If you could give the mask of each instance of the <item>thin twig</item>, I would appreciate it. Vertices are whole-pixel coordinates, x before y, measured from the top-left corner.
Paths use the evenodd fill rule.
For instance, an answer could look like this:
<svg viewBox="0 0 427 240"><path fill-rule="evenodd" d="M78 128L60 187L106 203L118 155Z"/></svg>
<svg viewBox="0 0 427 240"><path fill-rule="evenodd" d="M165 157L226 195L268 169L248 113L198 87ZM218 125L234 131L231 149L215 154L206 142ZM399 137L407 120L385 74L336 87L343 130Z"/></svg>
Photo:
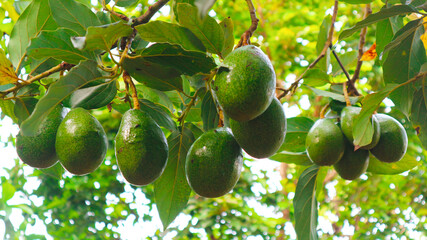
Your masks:
<svg viewBox="0 0 427 240"><path fill-rule="evenodd" d="M320 118L323 119L325 117L326 111L330 106L329 102L328 104L325 105L322 109L320 113Z"/></svg>
<svg viewBox="0 0 427 240"><path fill-rule="evenodd" d="M359 43L358 48L358 60L353 77L351 78L351 82L354 84L359 78L360 72L363 62L361 59L364 53L364 51L363 49L365 44L367 32L367 27L366 27L361 30ZM369 4L367 4L365 8L364 20L365 19L372 13L371 5Z"/></svg>
<svg viewBox="0 0 427 240"><path fill-rule="evenodd" d="M257 29L259 20L256 15L256 10L253 4L252 0L246 0L249 9L251 20L251 25L247 31L245 31L236 47L237 48L242 47L240 46L250 45L250 39L253 34L256 30Z"/></svg>
<svg viewBox="0 0 427 240"><path fill-rule="evenodd" d="M148 9L144 14L137 18L133 20L133 22L132 26L135 26L143 24L149 22L149 21L155 13L161 9L165 4L169 2L169 0L160 0L148 7Z"/></svg>
<svg viewBox="0 0 427 240"><path fill-rule="evenodd" d="M347 87L347 92L352 94L353 95L360 96L360 94L356 88L353 82L352 82L349 74L343 65L340 59L337 54L332 47L331 45L330 47L333 54L336 59L336 60L344 73L347 79L348 80L346 85Z"/></svg>
<svg viewBox="0 0 427 240"><path fill-rule="evenodd" d="M74 65L67 63L64 62L46 71L27 80L19 83L19 85L17 85L11 88L4 91L0 92L0 98L2 98L8 94L17 90L18 90L23 87L30 84L42 79L54 73L59 72L63 70L67 70L71 69Z"/></svg>
<svg viewBox="0 0 427 240"><path fill-rule="evenodd" d="M284 97L290 92L294 92L298 87L299 83L303 78L307 71L311 69L324 57L325 57L328 49L332 43L333 34L334 30L334 26L336 21L338 10L338 0L335 0L333 15L332 14L330 29L327 40L326 41L324 47L322 51L319 55L305 70L291 85L289 88L284 91L278 97L279 100Z"/></svg>

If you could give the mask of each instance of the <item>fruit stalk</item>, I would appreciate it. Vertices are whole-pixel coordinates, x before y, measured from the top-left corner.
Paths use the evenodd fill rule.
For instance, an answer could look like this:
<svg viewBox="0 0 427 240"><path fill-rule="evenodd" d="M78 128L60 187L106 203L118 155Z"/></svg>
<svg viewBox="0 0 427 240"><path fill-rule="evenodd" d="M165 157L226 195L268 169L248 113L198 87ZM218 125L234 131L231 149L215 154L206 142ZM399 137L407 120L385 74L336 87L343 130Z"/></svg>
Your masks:
<svg viewBox="0 0 427 240"><path fill-rule="evenodd" d="M256 15L256 10L252 1L253 0L246 0L249 10L251 18L251 25L247 31L242 35L240 40L236 48L238 48L242 46L250 45L250 38L256 30L258 26L259 20Z"/></svg>
<svg viewBox="0 0 427 240"><path fill-rule="evenodd" d="M124 81L128 83L132 91L133 106L133 109L140 109L140 104L138 99L137 90L129 74L125 71L123 73L123 77Z"/></svg>

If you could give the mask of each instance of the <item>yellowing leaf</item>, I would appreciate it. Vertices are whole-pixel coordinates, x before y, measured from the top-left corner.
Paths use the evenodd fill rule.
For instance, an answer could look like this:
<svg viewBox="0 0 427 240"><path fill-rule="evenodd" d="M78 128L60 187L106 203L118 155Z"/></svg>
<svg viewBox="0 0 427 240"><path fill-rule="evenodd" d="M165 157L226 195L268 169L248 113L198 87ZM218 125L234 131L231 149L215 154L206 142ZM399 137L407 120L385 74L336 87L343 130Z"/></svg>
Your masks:
<svg viewBox="0 0 427 240"><path fill-rule="evenodd" d="M424 45L424 48L427 49L427 17L425 17L424 19L423 17L424 24L423 22L424 26L425 30L426 30L423 35L422 34L420 38Z"/></svg>
<svg viewBox="0 0 427 240"><path fill-rule="evenodd" d="M14 71L12 63L6 58L6 56L5 52L1 49L0 50L0 85L5 85L11 83L17 82L19 78L16 75Z"/></svg>
<svg viewBox="0 0 427 240"><path fill-rule="evenodd" d="M361 58L361 61L367 61L374 60L377 56L376 47L376 43L374 43L363 55Z"/></svg>

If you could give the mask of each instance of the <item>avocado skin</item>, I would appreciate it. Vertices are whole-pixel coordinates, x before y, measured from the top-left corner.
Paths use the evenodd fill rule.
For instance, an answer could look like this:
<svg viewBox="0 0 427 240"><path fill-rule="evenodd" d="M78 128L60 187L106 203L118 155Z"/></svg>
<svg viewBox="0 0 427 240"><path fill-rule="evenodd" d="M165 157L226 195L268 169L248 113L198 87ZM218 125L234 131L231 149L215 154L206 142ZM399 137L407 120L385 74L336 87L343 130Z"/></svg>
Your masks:
<svg viewBox="0 0 427 240"><path fill-rule="evenodd" d="M97 119L92 116L88 111L82 108L75 108L69 112L60 125L57 134L56 142L55 146L59 160L63 167L69 172L75 175L85 175L90 173L97 169L104 160L108 146L106 134L102 126Z"/></svg>
<svg viewBox="0 0 427 240"><path fill-rule="evenodd" d="M226 114L231 118L238 121L246 121L254 119L265 111L271 103L275 91L276 79L275 73L271 63L267 56L258 47L251 45L246 45L235 50L224 59L223 66L219 69L213 85L214 92L219 103Z"/></svg>
<svg viewBox="0 0 427 240"><path fill-rule="evenodd" d="M360 107L347 106L342 110L341 115L341 128L343 133L348 140L353 143L354 140L353 135L353 125L355 117L360 113L361 109ZM378 121L375 115L373 115L371 119L372 125L374 129L374 132L371 143L365 146L360 147L361 149L365 149L367 150L371 149L376 146L380 138L380 126Z"/></svg>
<svg viewBox="0 0 427 240"><path fill-rule="evenodd" d="M406 152L408 144L408 138L405 130L403 126L395 119L385 114L375 114L378 120L380 125L380 138L378 143L375 147L370 150L373 155L380 161L389 163L398 161L402 159Z"/></svg>
<svg viewBox="0 0 427 240"><path fill-rule="evenodd" d="M236 140L245 152L255 158L266 158L274 155L283 143L285 138L286 130L286 118L280 101L274 98L266 111L259 116L252 120L244 122L241 122L230 119L230 126Z"/></svg>
<svg viewBox="0 0 427 240"><path fill-rule="evenodd" d="M340 176L342 178L348 180L354 180L360 177L367 170L369 163L369 151L364 149L359 149L354 152L354 145L347 140L345 140L345 149L343 157L338 162L333 165L334 168Z"/></svg>
<svg viewBox="0 0 427 240"><path fill-rule="evenodd" d="M124 178L131 184L140 186L149 184L158 178L163 172L166 166L168 157L168 145L164 134L161 129L153 119L146 113L136 109L131 109L124 114L117 134L115 140L115 150L118 166Z"/></svg>
<svg viewBox="0 0 427 240"><path fill-rule="evenodd" d="M190 186L198 195L209 198L219 197L226 194L232 190L240 177L243 161L242 150L234 138L231 132L228 128L213 129L203 134L193 143L188 152L186 159L186 166L185 170L188 182Z"/></svg>
<svg viewBox="0 0 427 240"><path fill-rule="evenodd" d="M37 168L47 168L52 166L58 162L58 158L55 149L56 134L60 124L63 119L62 112L63 108L60 104L53 109L41 123L36 135L32 136L23 136L21 130L16 137L16 147L17 153L21 160L25 163L32 167Z"/></svg>
<svg viewBox="0 0 427 240"><path fill-rule="evenodd" d="M330 166L334 164L339 161L342 157L344 153L344 137L342 133L340 128L329 119L318 119L315 123L311 128L308 133L306 139L306 147L308 156L311 161L317 165L322 166Z"/></svg>

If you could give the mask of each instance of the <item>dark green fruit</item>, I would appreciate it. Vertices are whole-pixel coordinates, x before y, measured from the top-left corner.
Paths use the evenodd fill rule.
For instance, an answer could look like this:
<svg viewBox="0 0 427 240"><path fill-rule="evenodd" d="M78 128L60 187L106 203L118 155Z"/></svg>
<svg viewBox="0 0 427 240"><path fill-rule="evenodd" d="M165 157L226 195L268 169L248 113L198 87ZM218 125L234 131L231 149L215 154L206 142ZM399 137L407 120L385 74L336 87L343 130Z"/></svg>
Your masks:
<svg viewBox="0 0 427 240"><path fill-rule="evenodd" d="M343 109L341 113L341 127L342 131L347 139L348 139L352 144L354 140L353 135L353 128L354 118L360 113L361 109L362 108L358 107L348 106ZM373 115L371 119L371 121L374 131L371 143L360 148L368 150L373 148L378 142L380 138L380 126L378 121L375 115Z"/></svg>
<svg viewBox="0 0 427 240"><path fill-rule="evenodd" d="M271 103L275 89L276 81L275 73L272 64L266 55L257 47L252 45L248 45L239 48L230 53L224 60L223 67L220 67L213 85L214 92L219 103L226 114L231 118L238 121L247 121L255 118L265 111Z"/></svg>
<svg viewBox="0 0 427 240"><path fill-rule="evenodd" d="M146 185L152 182L161 175L166 165L168 157L168 145L164 134L155 121L146 113L135 109L131 109L124 114L117 134L115 140L115 150L118 166L124 178L130 183L134 185Z"/></svg>
<svg viewBox="0 0 427 240"><path fill-rule="evenodd" d="M92 172L99 167L105 157L108 144L107 138L104 130L101 124L86 110L82 108L76 108L69 112L60 125L57 134L55 146L59 160L63 167L72 174L79 175L84 175Z"/></svg>
<svg viewBox="0 0 427 240"><path fill-rule="evenodd" d="M379 160L383 162L396 162L403 158L406 152L408 144L408 140L406 132L403 126L395 119L385 114L375 114L378 120L380 125L380 138L378 143L375 147L370 150L373 155Z"/></svg>
<svg viewBox="0 0 427 240"><path fill-rule="evenodd" d="M25 163L32 167L39 168L47 168L52 166L58 162L58 160L55 149L55 145L56 135L58 128L60 124L63 119L62 112L63 107L59 105L54 108L42 122L35 136L23 136L21 130L16 137L16 145L17 153L21 160Z"/></svg>
<svg viewBox="0 0 427 240"><path fill-rule="evenodd" d="M348 180L353 180L359 178L367 170L369 163L369 151L364 149L359 149L356 151L354 151L354 145L349 142L350 141L345 140L345 151L343 157L338 162L334 164L334 168L341 177L342 178Z"/></svg>
<svg viewBox="0 0 427 240"><path fill-rule="evenodd" d="M232 119L229 120L231 129L236 140L246 153L255 158L266 158L271 156L276 153L284 141L286 132L286 118L281 104L277 98L274 98L267 110L259 116L252 120L244 122L236 121Z"/></svg>
<svg viewBox="0 0 427 240"><path fill-rule="evenodd" d="M200 196L212 198L219 197L229 192L233 189L239 178L241 172L243 160L242 150L234 138L231 132L228 128L217 128L204 133L193 143L188 152L186 159L186 167L185 169L188 182L191 188Z"/></svg>
<svg viewBox="0 0 427 240"><path fill-rule="evenodd" d="M306 147L308 156L311 160L311 161L320 166L329 166L334 164L339 161L342 157L344 153L344 137L340 129L332 120L328 119L319 119L311 128L307 135L306 140Z"/></svg>

